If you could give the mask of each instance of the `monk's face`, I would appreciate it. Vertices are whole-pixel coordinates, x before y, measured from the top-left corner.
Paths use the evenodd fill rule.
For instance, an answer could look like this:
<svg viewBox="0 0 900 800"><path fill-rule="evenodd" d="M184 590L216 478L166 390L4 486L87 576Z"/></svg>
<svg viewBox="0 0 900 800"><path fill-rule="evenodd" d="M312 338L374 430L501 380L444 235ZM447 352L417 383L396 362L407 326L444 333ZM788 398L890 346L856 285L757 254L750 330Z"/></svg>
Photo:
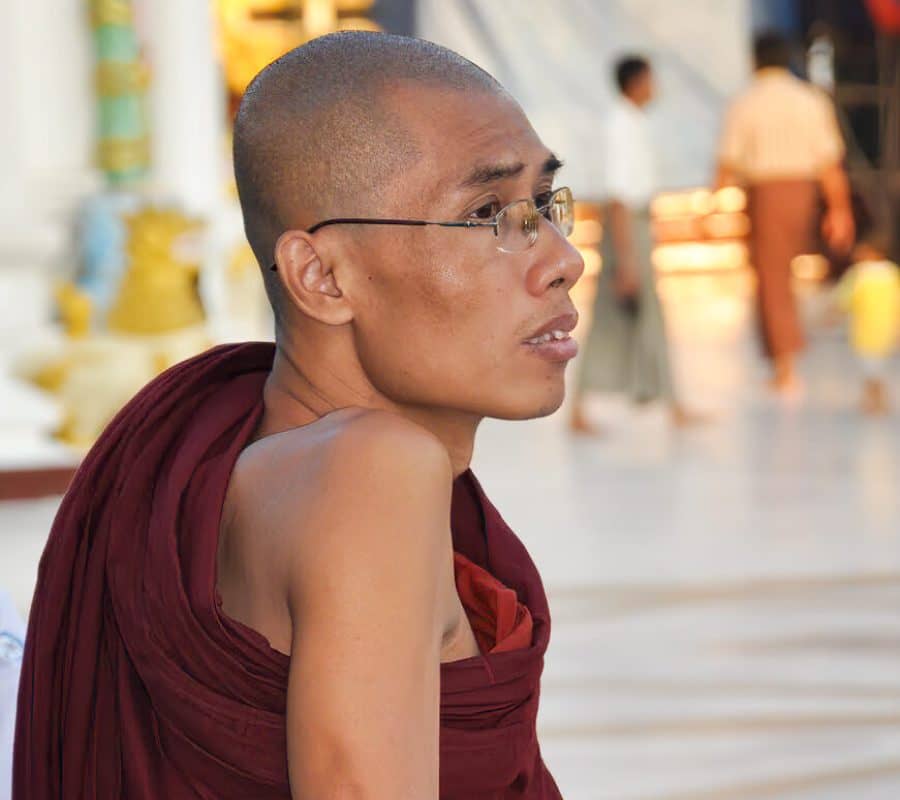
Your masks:
<svg viewBox="0 0 900 800"><path fill-rule="evenodd" d="M564 373L578 346L568 337L578 318L568 293L584 269L579 253L547 219L540 217L535 244L519 252L501 252L492 227L471 228L359 226L353 230L354 266L342 287L353 306L355 346L362 366L374 387L397 404L521 420L553 413L564 400ZM411 87L391 93L392 106L410 132L420 155L384 189L380 207L371 209L370 216L446 221L485 220L513 201L529 198L545 203L552 190L556 160L536 134L517 104L498 94ZM557 331L551 341L535 342L536 337Z"/></svg>

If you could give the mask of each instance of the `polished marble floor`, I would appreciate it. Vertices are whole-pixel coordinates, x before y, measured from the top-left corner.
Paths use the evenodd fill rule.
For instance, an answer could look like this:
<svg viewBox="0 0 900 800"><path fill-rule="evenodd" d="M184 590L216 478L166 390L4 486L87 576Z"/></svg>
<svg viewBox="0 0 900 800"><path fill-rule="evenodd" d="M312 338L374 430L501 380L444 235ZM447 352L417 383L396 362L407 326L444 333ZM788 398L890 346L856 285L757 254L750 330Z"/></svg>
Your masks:
<svg viewBox="0 0 900 800"><path fill-rule="evenodd" d="M803 301L812 339L804 365L805 392L787 402L775 401L762 388L764 376L752 345L748 279L738 276L668 279L662 286L684 401L714 416L700 429L673 433L660 409L631 410L619 402L598 398L590 410L606 432L601 440L572 439L565 431L564 414L534 423L485 423L474 465L489 494L527 544L546 578L555 629L546 665L540 726L543 752L568 800L896 800L900 793L900 415L867 421L856 413L858 378L839 331L822 327L821 298L812 294ZM55 500L0 505L0 581L24 610Z"/></svg>

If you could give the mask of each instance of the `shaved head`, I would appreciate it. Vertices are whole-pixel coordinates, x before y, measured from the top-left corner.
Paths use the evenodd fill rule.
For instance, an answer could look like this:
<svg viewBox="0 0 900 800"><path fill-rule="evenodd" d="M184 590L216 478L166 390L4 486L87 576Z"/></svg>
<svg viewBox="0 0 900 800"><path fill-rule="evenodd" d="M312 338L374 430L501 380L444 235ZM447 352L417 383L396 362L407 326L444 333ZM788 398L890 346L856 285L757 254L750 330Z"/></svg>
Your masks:
<svg viewBox="0 0 900 800"><path fill-rule="evenodd" d="M354 31L327 35L292 50L262 70L246 90L235 119L233 141L235 174L247 238L264 273L268 295L278 316L279 282L267 268L272 263L275 244L283 230L307 227L329 216L371 215L376 210L379 191L419 157L418 145L388 102L390 90L409 83L465 91L476 90L503 93L503 89L488 73L450 50L423 40L370 32Z"/></svg>

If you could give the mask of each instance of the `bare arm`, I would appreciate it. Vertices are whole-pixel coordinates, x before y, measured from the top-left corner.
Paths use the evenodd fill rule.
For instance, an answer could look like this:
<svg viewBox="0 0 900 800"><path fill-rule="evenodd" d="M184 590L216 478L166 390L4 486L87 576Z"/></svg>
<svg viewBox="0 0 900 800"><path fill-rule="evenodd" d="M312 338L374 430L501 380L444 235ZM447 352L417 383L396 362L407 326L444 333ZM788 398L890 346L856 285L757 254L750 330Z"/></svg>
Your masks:
<svg viewBox="0 0 900 800"><path fill-rule="evenodd" d="M850 197L849 182L841 163L835 163L824 170L820 179L821 186L826 203L829 209L838 208L850 210Z"/></svg>
<svg viewBox="0 0 900 800"><path fill-rule="evenodd" d="M845 171L840 163L834 163L823 171L820 177L820 184L827 208L822 225L822 233L829 246L837 253L846 253L853 245L855 234L855 227L851 206L849 182Z"/></svg>
<svg viewBox="0 0 900 800"><path fill-rule="evenodd" d="M303 529L311 533L291 567L289 598L293 632L287 718L288 762L292 793L298 800L436 800L438 796L438 755L440 648L444 624L441 591L451 553L449 526L452 473L447 453L435 438L402 420L377 413L353 424L334 447L323 479L321 504L303 519Z"/></svg>
<svg viewBox="0 0 900 800"><path fill-rule="evenodd" d="M623 297L631 296L637 293L639 286L639 275L637 267L633 241L631 212L627 205L616 199L612 199L607 205L607 217L609 229L616 255L616 265L615 284L617 293Z"/></svg>
<svg viewBox="0 0 900 800"><path fill-rule="evenodd" d="M610 232L617 257L626 262L634 262L634 246L631 228L631 213L627 206L618 200L614 199L607 205Z"/></svg>
<svg viewBox="0 0 900 800"><path fill-rule="evenodd" d="M740 182L737 171L725 162L720 160L717 166L714 188L716 190L729 186L738 185Z"/></svg>
<svg viewBox="0 0 900 800"><path fill-rule="evenodd" d="M822 167L819 176L821 189L826 205L826 212L822 222L822 234L829 247L837 254L844 254L853 246L855 235L855 225L852 210L849 181L842 164L846 150L833 103L823 95L817 95L818 102L813 107L822 117L816 122L819 133L814 142L816 155Z"/></svg>

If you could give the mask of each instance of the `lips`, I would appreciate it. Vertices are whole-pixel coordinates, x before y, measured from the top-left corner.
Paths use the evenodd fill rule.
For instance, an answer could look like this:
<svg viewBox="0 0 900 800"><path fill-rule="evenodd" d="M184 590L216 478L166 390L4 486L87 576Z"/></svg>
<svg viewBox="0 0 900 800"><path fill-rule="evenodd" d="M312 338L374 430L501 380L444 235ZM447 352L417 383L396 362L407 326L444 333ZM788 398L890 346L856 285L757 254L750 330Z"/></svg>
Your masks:
<svg viewBox="0 0 900 800"><path fill-rule="evenodd" d="M548 361L555 362L567 362L576 356L578 351L577 342L569 335L576 326L578 321L578 313L570 313L554 318L533 333L530 337L523 341L523 345L534 354Z"/></svg>
<svg viewBox="0 0 900 800"><path fill-rule="evenodd" d="M578 321L578 315L575 311L567 314L559 316L551 320L528 337L524 342L526 344L538 344L556 340L557 341L569 338L569 333L575 329Z"/></svg>

